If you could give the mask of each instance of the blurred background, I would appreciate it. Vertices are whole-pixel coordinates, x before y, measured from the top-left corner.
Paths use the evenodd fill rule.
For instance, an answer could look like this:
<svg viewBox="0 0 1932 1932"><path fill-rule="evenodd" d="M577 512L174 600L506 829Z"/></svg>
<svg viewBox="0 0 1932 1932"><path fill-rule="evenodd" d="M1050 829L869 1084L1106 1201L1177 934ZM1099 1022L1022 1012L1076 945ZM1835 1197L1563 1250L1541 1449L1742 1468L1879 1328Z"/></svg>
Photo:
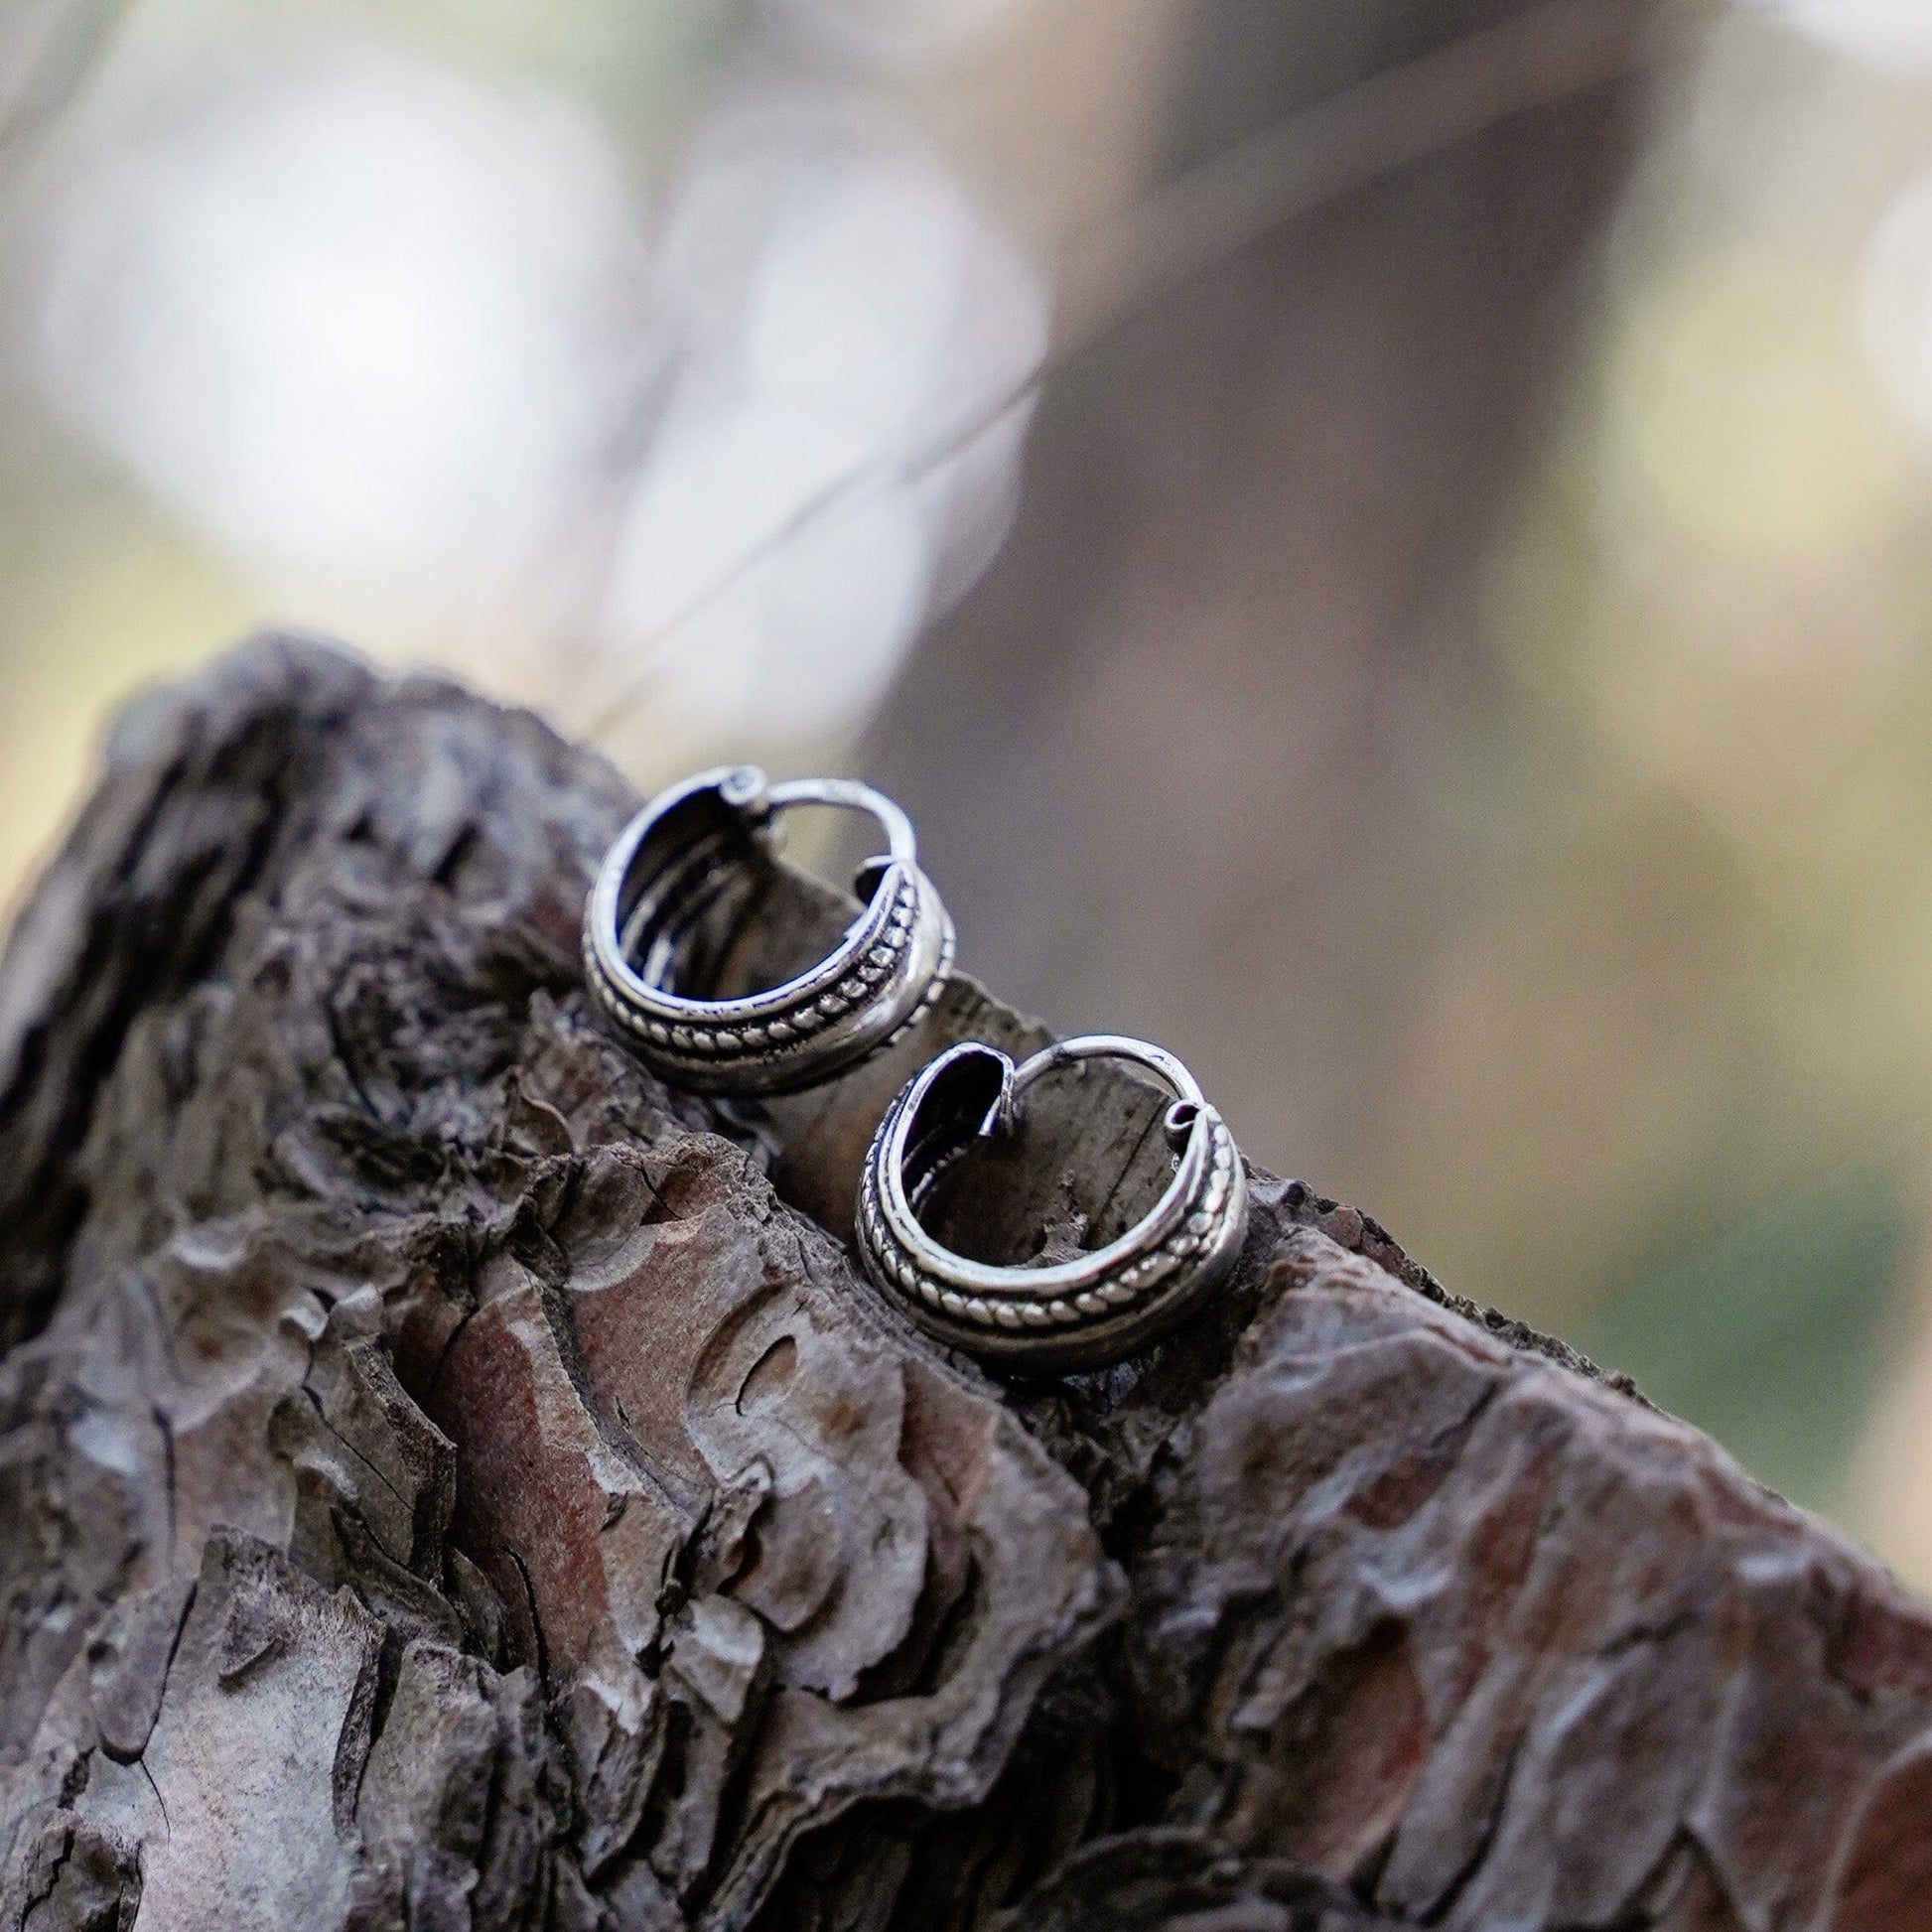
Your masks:
<svg viewBox="0 0 1932 1932"><path fill-rule="evenodd" d="M342 634L386 662L442 665L599 742L643 786L726 757L868 773L911 807L975 972L1058 1026L1147 1033L1187 1057L1257 1160L1366 1206L1454 1287L1576 1339L1932 1587L1932 0L0 0L0 891L16 897L81 792L105 708L270 620Z"/></svg>

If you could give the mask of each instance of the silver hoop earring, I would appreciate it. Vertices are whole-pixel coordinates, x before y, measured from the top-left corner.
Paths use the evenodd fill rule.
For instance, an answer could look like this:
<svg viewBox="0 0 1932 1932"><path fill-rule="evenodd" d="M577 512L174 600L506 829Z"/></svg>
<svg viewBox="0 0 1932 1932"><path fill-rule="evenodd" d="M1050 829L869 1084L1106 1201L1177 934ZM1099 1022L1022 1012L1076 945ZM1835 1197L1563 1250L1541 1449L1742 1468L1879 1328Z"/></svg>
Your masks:
<svg viewBox="0 0 1932 1932"><path fill-rule="evenodd" d="M860 1257L871 1279L918 1324L940 1338L997 1365L1045 1371L1100 1366L1140 1349L1166 1332L1230 1273L1245 1238L1248 1206L1244 1170L1230 1133L1179 1059L1160 1048L1122 1035L1089 1035L1053 1044L1016 1067L1007 1055L983 1044L961 1043L935 1058L902 1090L880 1125L864 1169L856 1219ZM1029 1087L1054 1067L1086 1059L1120 1059L1147 1074L1171 1097L1163 1127L1176 1166L1171 1181L1149 1212L1119 1238L1093 1252L1045 1266L1003 1266L972 1261L935 1241L918 1218L942 1178L979 1139L1012 1133Z"/></svg>
<svg viewBox="0 0 1932 1932"><path fill-rule="evenodd" d="M771 784L757 766L707 770L659 794L633 818L606 856L586 907L584 955L591 992L642 1060L667 1081L695 1090L745 1095L786 1093L823 1082L883 1048L938 995L953 958L954 928L934 886L918 866L912 823L895 802L856 780L810 779ZM888 853L861 866L855 884L865 907L827 957L767 990L712 1001L683 990L700 978L719 912L735 893L755 892L759 861L768 867L775 816L789 806L822 804L869 814L886 833Z"/></svg>

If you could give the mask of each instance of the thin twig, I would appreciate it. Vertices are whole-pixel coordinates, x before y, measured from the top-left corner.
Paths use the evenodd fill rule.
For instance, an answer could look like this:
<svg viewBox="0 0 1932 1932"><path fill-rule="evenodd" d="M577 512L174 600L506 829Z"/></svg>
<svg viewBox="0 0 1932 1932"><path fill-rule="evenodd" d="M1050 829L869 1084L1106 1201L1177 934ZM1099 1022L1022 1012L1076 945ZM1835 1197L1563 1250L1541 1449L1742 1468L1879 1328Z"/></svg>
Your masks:
<svg viewBox="0 0 1932 1932"><path fill-rule="evenodd" d="M1625 74L1643 65L1664 45L1649 8L1637 0L1551 0L1548 4L1463 37L1333 92L1190 170L1076 242L1061 273L1062 304L1072 314L1064 345L1079 346L1274 230L1387 174L1526 112Z"/></svg>
<svg viewBox="0 0 1932 1932"><path fill-rule="evenodd" d="M1098 340L1256 240L1358 188L1507 120L1639 69L1670 44L1663 24L1702 8L1645 6L1642 0L1550 0L1546 5L1435 49L1301 108L1259 135L1185 172L1124 213L1076 238L1066 252L1052 337L1039 362L1008 388L945 421L911 447L852 468L803 499L707 586L646 635L640 669L590 725L590 741L604 743L649 691L677 635L754 570L821 517L882 490L921 481L1034 396L1045 378Z"/></svg>

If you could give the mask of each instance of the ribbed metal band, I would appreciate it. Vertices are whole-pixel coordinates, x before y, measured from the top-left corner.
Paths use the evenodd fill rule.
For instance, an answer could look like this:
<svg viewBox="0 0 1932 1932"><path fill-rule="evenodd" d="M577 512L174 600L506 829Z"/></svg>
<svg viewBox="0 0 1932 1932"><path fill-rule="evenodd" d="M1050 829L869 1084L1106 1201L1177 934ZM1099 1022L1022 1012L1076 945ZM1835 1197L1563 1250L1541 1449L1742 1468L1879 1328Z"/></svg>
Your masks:
<svg viewBox="0 0 1932 1932"><path fill-rule="evenodd" d="M772 786L755 766L706 771L652 798L608 853L588 901L583 941L587 980L601 1007L644 1061L668 1081L695 1090L741 1094L780 1093L814 1085L872 1055L911 1024L940 991L954 955L954 928L934 886L918 866L912 826L897 805L870 787L851 780L811 778ZM862 870L865 906L833 952L808 970L768 990L727 1000L704 1000L678 990L676 981L695 932L748 856L749 842L768 837L771 818L788 806L810 803L863 811L887 832L891 851Z"/></svg>
<svg viewBox="0 0 1932 1932"><path fill-rule="evenodd" d="M1017 1067L1006 1055L983 1045L964 1043L937 1057L903 1089L882 1122L865 1166L856 1219L859 1254L871 1278L920 1325L951 1343L997 1364L1045 1372L1102 1365L1143 1348L1175 1323L1229 1273L1245 1238L1248 1188L1233 1137L1180 1061L1149 1043L1117 1035L1087 1035L1050 1046ZM1049 1266L1010 1267L972 1261L934 1241L918 1217L939 1181L979 1137L1010 1128L1029 1085L1056 1066L1088 1058L1119 1059L1137 1066L1173 1097L1165 1127L1177 1160L1172 1181L1141 1221L1100 1250Z"/></svg>

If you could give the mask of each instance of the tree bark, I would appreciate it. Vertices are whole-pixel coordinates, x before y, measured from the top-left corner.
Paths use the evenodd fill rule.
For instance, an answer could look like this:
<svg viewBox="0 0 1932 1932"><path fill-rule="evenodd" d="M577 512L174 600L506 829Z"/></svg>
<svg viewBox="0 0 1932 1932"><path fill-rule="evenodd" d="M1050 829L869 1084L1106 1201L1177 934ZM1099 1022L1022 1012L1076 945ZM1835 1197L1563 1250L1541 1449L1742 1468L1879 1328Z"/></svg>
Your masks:
<svg viewBox="0 0 1932 1932"><path fill-rule="evenodd" d="M1906 1928L1932 1926L1932 1614L1846 1540L1754 1484L1714 1446L1559 1346L1446 1294L1365 1217L1262 1173L1241 1272L1209 1313L1142 1361L1065 1383L1002 1386L913 1334L862 1284L836 1234L877 1099L933 1040L971 1030L1020 1044L1039 1031L964 981L891 1064L759 1115L719 1112L657 1084L594 1023L576 964L582 892L633 799L597 759L446 683L387 683L334 651L271 638L122 719L99 790L19 919L0 977L0 1591L1 1927L1074 1928ZM1054 1215L1091 1233L1140 1185L1146 1093L1069 1081L1019 1168L986 1173L947 1204L955 1237L997 1252ZM734 936L743 977L808 945L840 902L782 874Z"/></svg>

